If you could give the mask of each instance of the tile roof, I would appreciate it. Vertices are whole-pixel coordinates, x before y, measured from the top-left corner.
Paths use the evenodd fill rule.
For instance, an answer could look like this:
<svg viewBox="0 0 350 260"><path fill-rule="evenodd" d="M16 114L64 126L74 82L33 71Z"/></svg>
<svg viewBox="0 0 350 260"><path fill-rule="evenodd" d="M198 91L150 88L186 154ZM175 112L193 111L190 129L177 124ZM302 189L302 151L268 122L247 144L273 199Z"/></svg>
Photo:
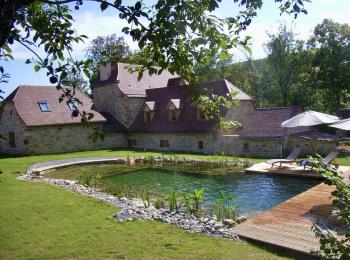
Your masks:
<svg viewBox="0 0 350 260"><path fill-rule="evenodd" d="M139 96L144 97L146 94L145 90L155 88L162 88L167 86L169 79L177 78L180 77L176 74L171 74L168 70L163 70L160 75L157 74L149 75L148 70L144 71L143 76L139 81L138 78L138 72L129 73L129 67L133 69L140 65L134 65L123 63L118 63L111 66L111 75L108 80L104 81L94 81L93 87L103 86L105 84L114 83L118 82L118 86L121 91L126 95L131 96Z"/></svg>
<svg viewBox="0 0 350 260"><path fill-rule="evenodd" d="M146 102L153 101L156 105L156 110L151 122L152 123L145 123L144 120L143 111L141 110L138 114L134 122L127 131L134 132L207 132L216 131L218 128L218 124L215 120L199 121L197 118L197 114L196 110L191 103L188 97L188 93L190 89L188 85L179 85L181 86L164 88L150 89L146 90L147 97L146 98ZM216 95L224 95L224 96L233 90L237 90L239 93L238 98L245 100L250 100L250 97L243 92L239 90L226 80L220 80L199 84L190 88L201 89L206 88ZM169 117L167 107L171 100L180 106L180 111L181 111L177 120L169 122Z"/></svg>
<svg viewBox="0 0 350 260"><path fill-rule="evenodd" d="M49 125L68 124L81 123L80 117L71 117L72 112L65 101L59 103L58 99L62 93L52 86L43 86L19 85L5 100L5 102L13 101L18 114L26 126L36 126ZM77 90L75 96L77 98L84 104L82 105L76 104L79 110L94 114L94 118L89 122L101 122L107 120L99 113L92 110L92 100L87 96ZM39 106L38 102L47 102L50 110L50 112L42 112Z"/></svg>
<svg viewBox="0 0 350 260"><path fill-rule="evenodd" d="M310 130L308 131L303 132L294 134L291 135L294 136L305 139L309 140L324 141L330 141L337 142L341 140L341 139L339 136L326 133L320 132L314 130Z"/></svg>
<svg viewBox="0 0 350 260"><path fill-rule="evenodd" d="M114 116L107 112L102 112L101 114L105 117L107 121L103 122L102 127L103 125L103 130L108 133L125 132L127 131L127 129L121 122L117 120Z"/></svg>
<svg viewBox="0 0 350 260"><path fill-rule="evenodd" d="M257 109L254 115L251 116L248 120L240 134L241 137L252 138L275 138L285 136L287 133L287 128L281 127L281 123L286 120L302 112L302 109L299 107L281 107L279 108L275 108Z"/></svg>

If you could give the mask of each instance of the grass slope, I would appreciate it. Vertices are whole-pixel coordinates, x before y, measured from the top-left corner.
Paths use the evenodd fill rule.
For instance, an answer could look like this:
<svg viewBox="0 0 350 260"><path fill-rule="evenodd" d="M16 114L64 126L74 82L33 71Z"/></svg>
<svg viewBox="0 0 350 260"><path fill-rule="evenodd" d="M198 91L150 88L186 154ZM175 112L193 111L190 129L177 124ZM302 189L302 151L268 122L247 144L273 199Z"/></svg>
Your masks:
<svg viewBox="0 0 350 260"><path fill-rule="evenodd" d="M110 217L118 210L105 203L93 200L64 189L40 183L28 183L16 180L17 176L26 170L31 163L49 160L75 157L92 156L128 156L157 155L157 152L140 152L133 150L103 150L53 155L14 157L6 156L0 156L0 167L3 173L0 178L0 259L10 259L23 258L27 259L40 258L46 259L55 258L87 258L91 259L112 258L147 259L151 258L164 259L172 258L217 259L278 259L283 257L265 249L245 242L240 243L212 238L198 234L191 234L164 224L154 221L150 221L123 223L118 223ZM208 158L202 155L194 155L195 157Z"/></svg>

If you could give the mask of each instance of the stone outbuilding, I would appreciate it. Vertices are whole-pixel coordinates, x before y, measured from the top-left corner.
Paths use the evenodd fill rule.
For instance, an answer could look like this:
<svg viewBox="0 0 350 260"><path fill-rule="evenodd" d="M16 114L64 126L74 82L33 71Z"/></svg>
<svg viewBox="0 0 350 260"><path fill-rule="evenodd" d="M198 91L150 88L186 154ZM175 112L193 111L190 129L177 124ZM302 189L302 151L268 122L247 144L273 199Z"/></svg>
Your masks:
<svg viewBox="0 0 350 260"><path fill-rule="evenodd" d="M21 85L14 90L4 101L0 124L0 134L6 139L0 139L0 151L13 154L32 154L53 153L117 147L124 144L124 133L109 133L104 141L93 142L90 136L94 131L94 128L108 126L106 118L96 111L92 110L93 103L90 98L77 90L75 96L83 104L73 103L59 102L59 98L62 93L56 90L56 88L47 86L35 86ZM72 112L77 108L88 113L93 113L94 116L90 122L85 124L81 123L80 117L73 117Z"/></svg>

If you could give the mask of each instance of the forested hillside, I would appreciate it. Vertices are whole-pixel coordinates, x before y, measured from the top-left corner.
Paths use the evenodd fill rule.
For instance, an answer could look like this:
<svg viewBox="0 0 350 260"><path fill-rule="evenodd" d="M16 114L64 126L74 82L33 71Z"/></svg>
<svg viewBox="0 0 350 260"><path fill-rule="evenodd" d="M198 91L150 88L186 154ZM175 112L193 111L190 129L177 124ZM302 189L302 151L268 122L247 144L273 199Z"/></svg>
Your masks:
<svg viewBox="0 0 350 260"><path fill-rule="evenodd" d="M306 108L335 114L338 109L350 106L350 28L348 24L341 24L325 19L322 23L316 26L312 36L305 42L297 39L292 30L288 29L285 25L281 25L279 32L275 34L269 34L269 41L265 44L267 55L265 59L252 60L247 53L247 62L233 63L226 61L197 67L197 73L200 81L205 81L225 78L252 96L256 101L258 107L281 106L297 105Z"/></svg>

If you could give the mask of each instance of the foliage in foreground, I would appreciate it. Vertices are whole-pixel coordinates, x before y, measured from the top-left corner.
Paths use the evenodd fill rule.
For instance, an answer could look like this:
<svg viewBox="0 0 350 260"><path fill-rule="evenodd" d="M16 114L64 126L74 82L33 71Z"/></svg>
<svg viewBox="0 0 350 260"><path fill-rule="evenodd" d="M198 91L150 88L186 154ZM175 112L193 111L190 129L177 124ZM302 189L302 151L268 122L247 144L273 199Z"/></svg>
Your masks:
<svg viewBox="0 0 350 260"><path fill-rule="evenodd" d="M346 183L341 173L336 169L329 165L323 164L321 160L319 162L319 167L318 172L326 178L325 183L329 185L335 185L336 190L332 192L333 204L333 214L336 215L337 219L342 226L341 228L343 233L343 237L335 237L332 233L328 232L323 232L317 224L317 222L312 228L316 235L320 240L320 249L318 252L314 252L316 255L324 259L350 259L350 184Z"/></svg>

